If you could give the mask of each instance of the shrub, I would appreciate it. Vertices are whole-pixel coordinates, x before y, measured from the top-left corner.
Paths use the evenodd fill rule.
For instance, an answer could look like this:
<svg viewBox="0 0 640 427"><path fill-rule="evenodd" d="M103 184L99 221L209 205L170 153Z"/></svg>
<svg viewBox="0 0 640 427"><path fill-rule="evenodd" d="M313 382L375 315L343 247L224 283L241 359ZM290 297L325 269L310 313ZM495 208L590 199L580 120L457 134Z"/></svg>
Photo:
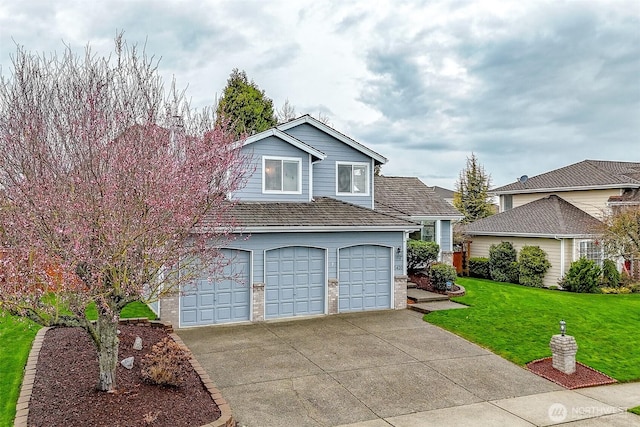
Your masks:
<svg viewBox="0 0 640 427"><path fill-rule="evenodd" d="M569 270L566 274L564 278L559 281L559 284L566 290L573 292L590 293L594 293L598 292L598 285L600 278L601 270L595 262L583 257L572 263Z"/></svg>
<svg viewBox="0 0 640 427"><path fill-rule="evenodd" d="M436 263L431 266L429 273L430 280L433 287L438 290L446 290L447 281L453 284L457 276L456 270L453 266L445 264L440 263Z"/></svg>
<svg viewBox="0 0 640 427"><path fill-rule="evenodd" d="M621 276L614 261L606 258L603 262L602 271L601 286L606 287L619 287L621 282Z"/></svg>
<svg viewBox="0 0 640 427"><path fill-rule="evenodd" d="M623 286L618 286L620 287L601 287L600 290L603 294L629 294L633 292L631 288Z"/></svg>
<svg viewBox="0 0 640 427"><path fill-rule="evenodd" d="M425 269L428 269L437 259L439 251L439 245L434 242L429 242L417 240L409 240L407 247L407 269L409 274L415 274Z"/></svg>
<svg viewBox="0 0 640 427"><path fill-rule="evenodd" d="M491 245L489 252L490 275L492 280L502 282L518 283L517 253L511 242L502 242L497 245Z"/></svg>
<svg viewBox="0 0 640 427"><path fill-rule="evenodd" d="M489 259L484 257L473 257L469 259L469 275L472 277L476 277L481 278L490 279L490 268Z"/></svg>
<svg viewBox="0 0 640 427"><path fill-rule="evenodd" d="M178 387L183 383L189 368L189 356L185 350L178 344L170 338L165 338L153 346L151 352L145 355L141 361L142 369L141 373L144 380L154 384Z"/></svg>
<svg viewBox="0 0 640 427"><path fill-rule="evenodd" d="M526 286L539 287L543 287L543 280L546 273L551 266L550 262L548 260L546 252L537 246L523 246L519 253L518 272L519 270L519 283Z"/></svg>

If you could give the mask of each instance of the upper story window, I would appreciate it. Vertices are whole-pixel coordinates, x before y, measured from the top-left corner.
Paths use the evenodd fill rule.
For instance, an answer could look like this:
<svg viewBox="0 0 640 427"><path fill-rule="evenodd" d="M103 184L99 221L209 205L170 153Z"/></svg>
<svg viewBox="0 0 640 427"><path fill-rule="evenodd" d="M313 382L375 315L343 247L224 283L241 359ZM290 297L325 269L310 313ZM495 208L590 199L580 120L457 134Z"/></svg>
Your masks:
<svg viewBox="0 0 640 427"><path fill-rule="evenodd" d="M337 178L337 194L348 194L369 195L369 164L365 163L349 163L337 162L337 168L336 172Z"/></svg>
<svg viewBox="0 0 640 427"><path fill-rule="evenodd" d="M275 157L263 157L263 192L268 193L276 193L297 194L301 193L301 158Z"/></svg>
<svg viewBox="0 0 640 427"><path fill-rule="evenodd" d="M513 207L513 195L508 194L502 196L503 200L503 212L506 211L511 210Z"/></svg>

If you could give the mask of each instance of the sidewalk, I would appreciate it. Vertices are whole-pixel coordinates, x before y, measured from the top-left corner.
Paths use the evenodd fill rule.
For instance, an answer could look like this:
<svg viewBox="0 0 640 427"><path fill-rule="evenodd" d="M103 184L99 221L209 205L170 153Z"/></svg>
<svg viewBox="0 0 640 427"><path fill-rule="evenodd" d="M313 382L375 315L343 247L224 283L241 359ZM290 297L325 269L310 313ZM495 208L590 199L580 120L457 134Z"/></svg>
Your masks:
<svg viewBox="0 0 640 427"><path fill-rule="evenodd" d="M640 426L640 416L625 411L640 404L640 382L570 390L549 392L507 399L503 399L446 408L344 425L339 427L390 427L473 426L500 426L511 427L550 426L559 425L577 427L616 426Z"/></svg>

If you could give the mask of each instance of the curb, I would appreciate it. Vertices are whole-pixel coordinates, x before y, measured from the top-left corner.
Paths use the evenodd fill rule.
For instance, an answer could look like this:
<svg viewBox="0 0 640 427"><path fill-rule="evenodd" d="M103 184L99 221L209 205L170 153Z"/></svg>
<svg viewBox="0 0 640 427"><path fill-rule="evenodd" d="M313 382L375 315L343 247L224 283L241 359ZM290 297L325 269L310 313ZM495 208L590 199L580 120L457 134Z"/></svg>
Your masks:
<svg viewBox="0 0 640 427"><path fill-rule="evenodd" d="M216 387L205 370L193 356L191 352L182 340L177 334L173 332L169 334L173 340L188 351L190 356L190 362L195 371L200 377L203 384L206 388L222 413L217 420L200 427L235 427L237 424L233 417L230 406L223 397L220 391Z"/></svg>
<svg viewBox="0 0 640 427"><path fill-rule="evenodd" d="M162 327L167 330L168 335L177 343L188 351L190 356L190 362L193 368L200 377L203 384L222 413L218 419L201 427L235 427L237 423L234 419L229 405L223 397L219 390L214 385L207 373L193 356L191 352L178 335L173 332L172 326L169 322L150 321L145 318L135 318L131 319L121 319L121 324L126 324L142 326ZM52 327L43 327L37 333L33 341L24 371L20 394L16 406L16 414L14 422L14 427L27 427L29 406L35 378L38 359L46 332Z"/></svg>
<svg viewBox="0 0 640 427"><path fill-rule="evenodd" d="M46 332L52 328L48 327L42 327L37 333L33 341L24 371L20 394L17 402L15 419L14 423L14 427L27 427L27 422L29 409L29 405L36 373L37 363L39 355Z"/></svg>

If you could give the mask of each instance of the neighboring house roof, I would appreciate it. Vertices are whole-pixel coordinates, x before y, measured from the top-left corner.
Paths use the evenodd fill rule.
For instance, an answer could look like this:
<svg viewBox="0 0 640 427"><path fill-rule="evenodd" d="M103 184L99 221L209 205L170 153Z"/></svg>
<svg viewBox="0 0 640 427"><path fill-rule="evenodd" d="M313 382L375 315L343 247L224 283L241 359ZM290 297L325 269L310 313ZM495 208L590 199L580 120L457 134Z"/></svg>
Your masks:
<svg viewBox="0 0 640 427"><path fill-rule="evenodd" d="M351 147L374 159L377 164L384 164L388 161L385 157L361 144L356 141L314 118L307 114L298 118L292 120L288 122L278 125L277 129L284 131L305 123L315 127Z"/></svg>
<svg viewBox="0 0 640 427"><path fill-rule="evenodd" d="M491 192L497 194L511 194L579 190L616 188L640 188L640 162L601 161L597 160L585 160L580 162L557 169L529 178L523 183L519 181L493 189Z"/></svg>
<svg viewBox="0 0 640 427"><path fill-rule="evenodd" d="M246 146L271 136L274 136L312 155L318 160L324 160L327 156L322 152L316 149L302 141L276 128L272 128L251 136L242 141L242 146Z"/></svg>
<svg viewBox="0 0 640 427"><path fill-rule="evenodd" d="M593 234L601 224L598 220L556 195L551 195L546 197L492 216L487 217L466 225L463 229L464 234L471 235L542 237L570 237L587 236Z"/></svg>
<svg viewBox="0 0 640 427"><path fill-rule="evenodd" d="M463 217L457 210L434 191L433 187L429 187L416 177L397 177L375 176L374 184L375 192L375 210L389 214L408 218L425 217L440 217L450 219L459 219Z"/></svg>
<svg viewBox="0 0 640 427"><path fill-rule="evenodd" d="M249 233L270 232L357 231L407 231L420 229L419 224L390 215L327 197L319 197L310 202L238 202L228 211L240 231ZM206 218L200 225L208 226Z"/></svg>
<svg viewBox="0 0 640 427"><path fill-rule="evenodd" d="M637 189L626 189L622 195L609 197L608 202L609 206L636 206L640 205L640 189L636 188Z"/></svg>
<svg viewBox="0 0 640 427"><path fill-rule="evenodd" d="M431 187L434 191L436 193L441 197L445 199L453 199L455 194L455 192L451 190L442 187L436 186L432 186L434 187Z"/></svg>

